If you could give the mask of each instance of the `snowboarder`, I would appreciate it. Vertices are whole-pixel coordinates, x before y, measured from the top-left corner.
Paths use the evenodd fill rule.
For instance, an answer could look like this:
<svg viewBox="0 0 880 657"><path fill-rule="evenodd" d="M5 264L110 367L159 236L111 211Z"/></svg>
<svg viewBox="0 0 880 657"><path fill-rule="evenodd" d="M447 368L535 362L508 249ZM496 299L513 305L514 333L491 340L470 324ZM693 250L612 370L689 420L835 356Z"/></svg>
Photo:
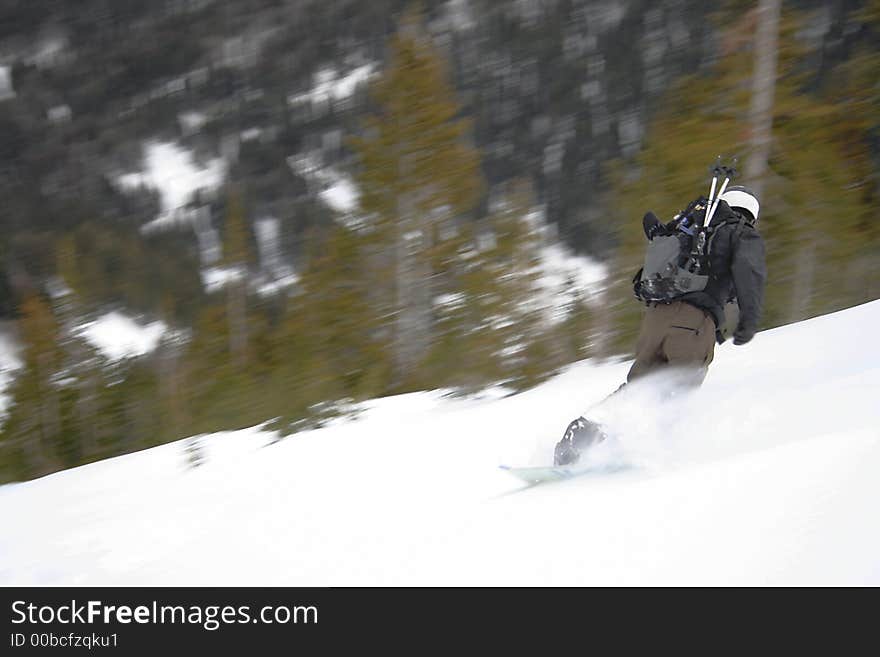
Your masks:
<svg viewBox="0 0 880 657"><path fill-rule="evenodd" d="M649 244L644 267L634 278L634 294L647 305L636 347L635 360L627 376L627 383L662 370L674 370L682 375L683 384L695 387L701 385L713 358L715 342L723 343L732 327L734 345L744 345L754 337L761 316L766 273L763 241L756 228L760 206L756 195L744 186L726 187L736 170L716 164L709 197L700 197L667 224L663 225L651 211L644 216L643 226ZM580 417L569 424L554 453L554 465L569 465L577 462L583 450L605 439L602 427L588 418ZM716 198L714 189L721 174L727 176Z"/></svg>

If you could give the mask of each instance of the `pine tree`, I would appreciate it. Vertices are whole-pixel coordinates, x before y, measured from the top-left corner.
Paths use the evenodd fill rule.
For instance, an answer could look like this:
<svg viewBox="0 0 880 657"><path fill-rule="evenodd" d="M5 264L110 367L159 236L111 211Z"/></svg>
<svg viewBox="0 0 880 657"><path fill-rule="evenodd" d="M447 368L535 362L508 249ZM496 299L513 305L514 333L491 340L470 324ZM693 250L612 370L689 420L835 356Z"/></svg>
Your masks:
<svg viewBox="0 0 880 657"><path fill-rule="evenodd" d="M434 321L432 310L434 271L431 264L432 254L449 247L456 232L456 221L474 208L482 189L478 153L466 140L470 124L458 117L460 111L443 62L420 29L417 13L409 11L391 42L388 69L371 91L377 112L366 122L364 136L352 141L360 159L361 208L373 221L374 262L383 264L384 274L378 277L374 301L394 318L393 331L395 377L399 384L412 378L419 363L425 358L433 338Z"/></svg>
<svg viewBox="0 0 880 657"><path fill-rule="evenodd" d="M832 72L828 93L838 112L838 117L845 117L846 121L833 120L840 129L839 139L855 172L854 180L846 186L850 195L858 198L860 211L856 219L854 243L858 246L849 257L846 269L847 298L857 300L868 300L880 297L880 251L877 247L880 242L880 224L876 219L876 208L880 199L880 156L876 148L865 147L865 135L875 146L880 132L880 86L876 83L880 62L880 0L868 0L853 18L862 24L862 37L850 58Z"/></svg>
<svg viewBox="0 0 880 657"><path fill-rule="evenodd" d="M155 363L157 386L157 404L161 410L161 425L159 436L162 443L188 435L186 429L191 426L190 401L186 363L185 364L186 345L182 336L170 329L162 338L156 350ZM172 326L172 310L173 300L167 294L164 302L162 319L166 326Z"/></svg>
<svg viewBox="0 0 880 657"><path fill-rule="evenodd" d="M85 286L75 240L72 235L65 235L56 245L56 293L54 301L54 311L59 323L59 347L64 356L64 368L75 389L72 429L77 438L78 461L87 462L98 457L102 440L111 429L105 425L99 404L99 389L104 383L102 372L103 360L98 351L77 333L77 325L83 306L81 292Z"/></svg>
<svg viewBox="0 0 880 657"><path fill-rule="evenodd" d="M3 427L1 467L5 471L3 479L26 479L51 472L59 466L62 437L62 400L57 380L57 376L62 363L62 354L58 346L59 328L48 303L35 292L30 292L22 302L19 332L25 342L22 354L23 366L10 390L12 401L10 412Z"/></svg>
<svg viewBox="0 0 880 657"><path fill-rule="evenodd" d="M224 246L223 263L231 277L226 283L226 307L228 327L229 351L236 366L242 368L246 367L248 360L247 291L249 265L251 261L251 253L248 228L243 207L239 193L235 190L229 196L227 209Z"/></svg>
<svg viewBox="0 0 880 657"><path fill-rule="evenodd" d="M531 344L547 337L541 322L541 309L536 305L538 250L540 243L537 227L530 217L533 207L533 195L525 183L519 181L508 186L489 216L462 227L456 251L437 261L434 268L449 273L441 281L444 286L436 309L437 319L436 337L425 370L425 377L436 385L460 387L466 390L479 388L493 382L503 382L517 388L537 381L527 370L526 356ZM554 365L543 359L537 367L552 371Z"/></svg>
<svg viewBox="0 0 880 657"><path fill-rule="evenodd" d="M386 393L389 383L389 350L380 330L381 320L369 298L371 282L364 255L365 241L354 230L334 223L312 235L309 244L310 259L301 273L297 294L288 299L284 313L271 342L273 387L284 394L277 404L281 418L278 426L284 432L307 419L324 414L329 407L348 400L358 400Z"/></svg>

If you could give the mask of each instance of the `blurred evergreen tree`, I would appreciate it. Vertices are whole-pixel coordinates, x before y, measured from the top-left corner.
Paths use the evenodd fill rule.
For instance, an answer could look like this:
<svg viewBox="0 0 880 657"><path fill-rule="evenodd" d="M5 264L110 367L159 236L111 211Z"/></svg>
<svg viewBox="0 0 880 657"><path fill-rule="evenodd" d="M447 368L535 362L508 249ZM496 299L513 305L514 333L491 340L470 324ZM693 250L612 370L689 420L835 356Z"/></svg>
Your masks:
<svg viewBox="0 0 880 657"><path fill-rule="evenodd" d="M348 227L336 223L314 233L310 241L308 262L301 275L297 293L287 300L285 311L273 336L273 389L284 395L277 405L281 412L277 427L285 432L309 419L319 419L329 411L330 406L381 395L388 390L390 379L390 351L381 331L381 318L370 301L371 277L363 238Z"/></svg>
<svg viewBox="0 0 880 657"><path fill-rule="evenodd" d="M460 111L444 63L421 30L418 10L410 10L402 19L399 31L391 40L388 70L371 88L375 111L365 124L363 136L351 141L360 159L359 183L362 209L372 223L371 237L376 253L374 263L381 266L373 297L384 315L393 319L394 376L397 386L412 385L435 337L432 306L437 272L431 267L437 250L454 249L459 220L474 208L483 189L478 152L466 139L471 124L459 117Z"/></svg>
<svg viewBox="0 0 880 657"><path fill-rule="evenodd" d="M531 189L522 181L509 185L506 194L486 218L462 226L455 242L456 249L439 253L432 268L447 273L439 282L440 301L437 305L435 338L423 371L426 385L455 387L470 391L494 382L503 382L514 387L535 384L535 371L552 372L557 364L544 359L539 363L527 363L526 355L534 342L547 339L546 326L541 324L541 310L537 305L537 277L540 241L540 226L533 215L534 201Z"/></svg>
<svg viewBox="0 0 880 657"><path fill-rule="evenodd" d="M56 247L56 268L58 275L55 279L54 312L59 324L58 343L64 357L63 365L68 379L75 388L73 420L77 437L78 460L85 462L98 456L102 424L99 419L98 390L104 383L101 371L102 360L99 354L82 336L76 333L82 307L78 291L83 289L83 282L76 254L76 244L69 233L60 239Z"/></svg>
<svg viewBox="0 0 880 657"><path fill-rule="evenodd" d="M270 331L269 320L263 308L252 300L250 293L250 269L253 257L249 227L240 190L232 188L227 199L222 265L226 276L220 295L213 295L200 309L193 326L192 339L183 355L167 354L163 374L164 395L176 408L177 418L193 433L251 426L271 418L279 410L273 404L273 395L264 389L272 366L272 349L265 343ZM167 397L177 389L186 399Z"/></svg>
<svg viewBox="0 0 880 657"><path fill-rule="evenodd" d="M58 378L63 356L59 343L59 328L48 302L35 291L30 291L22 302L19 332L23 340L22 367L9 391L11 403L9 414L4 423L0 453L0 464L4 481L37 477L60 468L64 465L61 455L63 444L63 419L62 398Z"/></svg>
<svg viewBox="0 0 880 657"><path fill-rule="evenodd" d="M249 269L252 259L248 226L240 194L235 190L230 193L228 201L223 249L223 265L227 269L228 279L225 283L226 299L226 319L228 328L229 350L236 366L243 369L248 363L247 289Z"/></svg>

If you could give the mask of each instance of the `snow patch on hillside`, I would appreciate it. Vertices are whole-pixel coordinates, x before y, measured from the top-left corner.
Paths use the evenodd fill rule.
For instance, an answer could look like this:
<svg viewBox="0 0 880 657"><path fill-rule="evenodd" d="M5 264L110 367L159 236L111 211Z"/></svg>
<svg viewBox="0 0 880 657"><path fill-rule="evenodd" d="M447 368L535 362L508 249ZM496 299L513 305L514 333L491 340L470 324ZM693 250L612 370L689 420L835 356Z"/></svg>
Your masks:
<svg viewBox="0 0 880 657"><path fill-rule="evenodd" d="M200 164L195 161L191 152L174 143L164 142L149 142L145 148L145 171L120 175L115 180L124 189L148 188L158 190L160 197L161 212L156 218L142 227L144 231L170 227L181 224L190 225L194 219L192 213L183 210L198 191L211 191L222 185L227 170L221 157L213 159L204 164Z"/></svg>
<svg viewBox="0 0 880 657"><path fill-rule="evenodd" d="M376 73L376 64L369 63L355 68L347 73L341 74L333 68L324 68L315 73L313 87L307 92L289 95L287 102L291 105L310 104L314 106L324 107L332 103L339 103L344 102L352 96L359 87L367 83Z"/></svg>
<svg viewBox="0 0 880 657"><path fill-rule="evenodd" d="M0 66L0 101L13 98L16 96L12 83L11 70L10 66Z"/></svg>
<svg viewBox="0 0 880 657"><path fill-rule="evenodd" d="M118 311L112 311L79 327L79 333L106 357L111 360L120 360L124 358L141 356L155 350L168 328L163 322L157 321L147 324L140 324L130 317Z"/></svg>
<svg viewBox="0 0 880 657"><path fill-rule="evenodd" d="M11 329L0 330L0 422L4 418L10 401L6 391L13 381L17 371L22 365L20 354L21 350L21 345Z"/></svg>
<svg viewBox="0 0 880 657"><path fill-rule="evenodd" d="M200 273L205 290L209 293L215 292L225 287L228 283L240 280L247 275L243 268L231 266L216 266L202 269Z"/></svg>
<svg viewBox="0 0 880 657"><path fill-rule="evenodd" d="M336 211L342 213L349 213L356 209L359 197L358 187L351 180L346 177L333 173L325 189L319 192L319 196L325 204Z"/></svg>
<svg viewBox="0 0 880 657"><path fill-rule="evenodd" d="M319 156L306 154L288 157L287 162L292 171L306 179L310 184L314 185L317 196L330 208L341 214L352 214L357 210L360 196L359 189L350 177L331 166L324 165L321 161Z"/></svg>
<svg viewBox="0 0 880 657"><path fill-rule="evenodd" d="M604 288L608 270L606 265L589 257L577 255L560 242L542 247L540 255L540 267L538 285L544 294L552 300L553 316L557 319L564 318L565 312L580 295L586 303L596 302L598 293Z"/></svg>

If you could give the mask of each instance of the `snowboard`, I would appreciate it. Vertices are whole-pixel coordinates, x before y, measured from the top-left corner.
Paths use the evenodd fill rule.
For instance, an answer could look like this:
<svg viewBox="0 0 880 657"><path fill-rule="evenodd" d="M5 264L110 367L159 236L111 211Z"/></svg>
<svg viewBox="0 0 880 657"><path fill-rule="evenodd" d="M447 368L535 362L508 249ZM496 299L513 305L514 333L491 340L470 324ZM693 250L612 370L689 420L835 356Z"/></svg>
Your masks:
<svg viewBox="0 0 880 657"><path fill-rule="evenodd" d="M629 468L627 465L622 465L611 466L605 464L601 465L543 466L512 467L514 466L500 465L501 469L524 482L532 485L549 482L562 481L585 475L616 472Z"/></svg>

